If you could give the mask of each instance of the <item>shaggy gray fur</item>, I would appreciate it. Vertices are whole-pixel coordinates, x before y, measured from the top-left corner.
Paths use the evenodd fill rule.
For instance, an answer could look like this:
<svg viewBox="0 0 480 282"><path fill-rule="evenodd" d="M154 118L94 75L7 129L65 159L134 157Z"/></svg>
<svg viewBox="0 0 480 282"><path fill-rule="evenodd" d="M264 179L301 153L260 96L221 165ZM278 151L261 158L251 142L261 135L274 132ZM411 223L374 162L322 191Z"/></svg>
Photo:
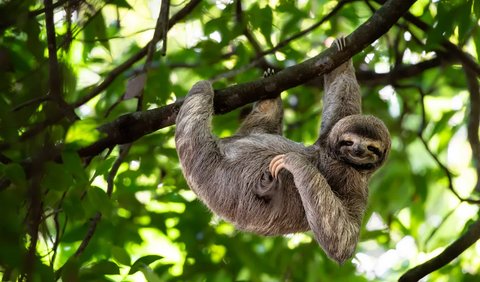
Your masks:
<svg viewBox="0 0 480 282"><path fill-rule="evenodd" d="M211 133L211 120L213 112L213 89L208 81L200 81L192 87L177 117L175 140L184 175L190 187L214 213L234 224L238 229L264 235L279 235L312 230L316 240L331 258L341 263L353 255L357 242L368 195L367 182L372 173L383 163L390 149L390 139L388 131L382 121L372 116L361 115L361 96L350 60L325 76L324 109L319 140L313 146L304 146L281 136L283 111L280 98L257 102L237 133L229 138L219 139ZM374 155L371 151L358 153L352 149L358 143L355 138L352 145L341 138L344 133L352 133L362 142L376 142L377 146L373 164L356 160L366 154ZM273 157L284 153L284 168L275 180L268 168Z"/></svg>

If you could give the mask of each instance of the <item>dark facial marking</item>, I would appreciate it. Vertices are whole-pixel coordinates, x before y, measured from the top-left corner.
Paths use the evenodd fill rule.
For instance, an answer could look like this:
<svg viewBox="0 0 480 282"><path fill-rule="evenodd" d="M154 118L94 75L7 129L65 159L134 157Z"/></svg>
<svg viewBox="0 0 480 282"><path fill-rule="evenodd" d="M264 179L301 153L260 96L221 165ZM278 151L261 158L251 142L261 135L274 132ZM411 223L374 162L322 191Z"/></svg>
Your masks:
<svg viewBox="0 0 480 282"><path fill-rule="evenodd" d="M352 146L354 142L352 141L342 140L344 141L340 141L339 143L339 147L346 146Z"/></svg>
<svg viewBox="0 0 480 282"><path fill-rule="evenodd" d="M368 146L367 149L379 157L382 157L382 154L379 149L373 146Z"/></svg>

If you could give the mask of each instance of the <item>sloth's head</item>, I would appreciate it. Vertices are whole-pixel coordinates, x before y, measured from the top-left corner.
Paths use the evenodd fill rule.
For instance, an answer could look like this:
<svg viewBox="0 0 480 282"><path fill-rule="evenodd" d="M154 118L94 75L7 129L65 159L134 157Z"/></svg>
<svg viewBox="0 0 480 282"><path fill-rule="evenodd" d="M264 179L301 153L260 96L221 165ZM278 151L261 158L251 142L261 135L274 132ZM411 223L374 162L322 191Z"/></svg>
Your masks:
<svg viewBox="0 0 480 282"><path fill-rule="evenodd" d="M336 158L341 161L350 165L356 169L363 172L372 172L379 168L385 161L390 150L391 142L388 130L383 122L379 119L373 116L365 115L352 115L344 118L337 122L331 131L328 140L329 145L331 149L335 154Z"/></svg>

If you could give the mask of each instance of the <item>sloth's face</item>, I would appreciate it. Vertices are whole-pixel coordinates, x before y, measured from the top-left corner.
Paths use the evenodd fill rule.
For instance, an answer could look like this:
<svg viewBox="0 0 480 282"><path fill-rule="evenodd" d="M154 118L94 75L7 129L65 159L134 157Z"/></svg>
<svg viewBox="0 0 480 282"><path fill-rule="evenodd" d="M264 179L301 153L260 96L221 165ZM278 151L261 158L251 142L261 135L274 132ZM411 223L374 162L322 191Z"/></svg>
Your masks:
<svg viewBox="0 0 480 282"><path fill-rule="evenodd" d="M341 135L336 144L336 149L339 159L350 164L355 168L361 170L373 170L382 162L385 153L385 149L381 141L372 139L353 133L345 133Z"/></svg>

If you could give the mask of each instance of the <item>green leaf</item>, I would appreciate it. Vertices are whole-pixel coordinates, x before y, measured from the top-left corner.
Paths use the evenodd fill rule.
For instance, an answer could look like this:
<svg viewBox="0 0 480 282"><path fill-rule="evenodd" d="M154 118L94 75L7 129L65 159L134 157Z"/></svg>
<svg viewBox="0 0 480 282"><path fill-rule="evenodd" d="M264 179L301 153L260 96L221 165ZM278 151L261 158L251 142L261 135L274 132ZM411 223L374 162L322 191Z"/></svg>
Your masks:
<svg viewBox="0 0 480 282"><path fill-rule="evenodd" d="M455 8L453 4L449 1L440 1L438 4L438 10L437 17L438 21L433 30L427 33L427 45L432 48L439 44L442 41L449 38L453 34L455 26L456 20L452 13Z"/></svg>
<svg viewBox="0 0 480 282"><path fill-rule="evenodd" d="M99 164L97 165L93 178L94 178L100 175L106 175L109 171L116 159L115 157L111 157L105 160L101 159Z"/></svg>
<svg viewBox="0 0 480 282"><path fill-rule="evenodd" d="M92 16L88 24L86 24L83 33L85 41L84 46L83 55L84 59L88 59L90 52L95 46L96 43L92 43L99 39L99 43L104 46L108 50L110 50L108 37L107 34L107 30L104 18L101 11Z"/></svg>
<svg viewBox="0 0 480 282"><path fill-rule="evenodd" d="M249 18L249 22L254 29L259 29L267 42L272 46L271 37L273 22L273 16L272 9L267 6L261 9L256 2L248 12Z"/></svg>
<svg viewBox="0 0 480 282"><path fill-rule="evenodd" d="M26 176L22 166L20 164L16 163L12 163L5 165L3 170L6 177L14 184L18 186L22 186L26 184Z"/></svg>
<svg viewBox="0 0 480 282"><path fill-rule="evenodd" d="M73 257L70 257L61 270L61 276L63 281L79 281L79 271L80 265L77 258L72 256Z"/></svg>
<svg viewBox="0 0 480 282"><path fill-rule="evenodd" d="M94 264L90 269L91 272L96 274L111 275L118 274L120 273L118 265L113 262L107 260L103 260Z"/></svg>
<svg viewBox="0 0 480 282"><path fill-rule="evenodd" d="M82 268L80 271L80 277L79 281L112 281L105 278L104 275L116 275L120 274L120 270L118 266L113 262L106 260L101 260L86 268Z"/></svg>
<svg viewBox="0 0 480 282"><path fill-rule="evenodd" d="M93 209L96 209L100 211L103 215L108 216L110 213L112 209L112 205L111 200L107 195L105 191L100 188L93 186L88 190L87 195L88 200L91 205Z"/></svg>
<svg viewBox="0 0 480 282"><path fill-rule="evenodd" d="M142 273L143 273L145 277L148 282L160 282L162 281L158 275L149 267L145 265L140 269Z"/></svg>
<svg viewBox="0 0 480 282"><path fill-rule="evenodd" d="M476 19L480 19L480 1L476 0L477 1L473 1L473 11L475 15Z"/></svg>
<svg viewBox="0 0 480 282"><path fill-rule="evenodd" d="M471 14L472 0L469 0L464 3L460 5L457 9L455 18L459 19L458 20L458 28L459 40L460 42L464 42L466 41L470 34L471 29L473 26L470 15Z"/></svg>
<svg viewBox="0 0 480 282"><path fill-rule="evenodd" d="M79 147L84 147L93 143L101 137L101 133L97 130L98 124L92 119L86 119L80 120L75 122L69 129L66 135L65 140L66 144L72 144Z"/></svg>
<svg viewBox="0 0 480 282"><path fill-rule="evenodd" d="M129 272L129 275L133 274L140 270L145 266L147 266L152 263L164 257L157 255L148 255L143 257L142 257L135 261L132 266Z"/></svg>
<svg viewBox="0 0 480 282"><path fill-rule="evenodd" d="M45 174L42 180L41 184L44 189L51 189L59 191L66 191L73 183L73 178L71 174L66 170L65 166L60 164L50 162L45 165Z"/></svg>
<svg viewBox="0 0 480 282"><path fill-rule="evenodd" d="M123 8L132 9L132 6L125 0L109 0L109 3L115 5L120 8Z"/></svg>
<svg viewBox="0 0 480 282"><path fill-rule="evenodd" d="M129 265L131 264L131 260L130 256L127 251L123 248L117 246L113 246L111 250L112 254L113 257L120 263L124 265Z"/></svg>
<svg viewBox="0 0 480 282"><path fill-rule="evenodd" d="M62 152L62 158L65 168L71 175L75 176L77 180L81 183L88 183L88 178L86 174L81 160L77 152L71 151L66 151Z"/></svg>

